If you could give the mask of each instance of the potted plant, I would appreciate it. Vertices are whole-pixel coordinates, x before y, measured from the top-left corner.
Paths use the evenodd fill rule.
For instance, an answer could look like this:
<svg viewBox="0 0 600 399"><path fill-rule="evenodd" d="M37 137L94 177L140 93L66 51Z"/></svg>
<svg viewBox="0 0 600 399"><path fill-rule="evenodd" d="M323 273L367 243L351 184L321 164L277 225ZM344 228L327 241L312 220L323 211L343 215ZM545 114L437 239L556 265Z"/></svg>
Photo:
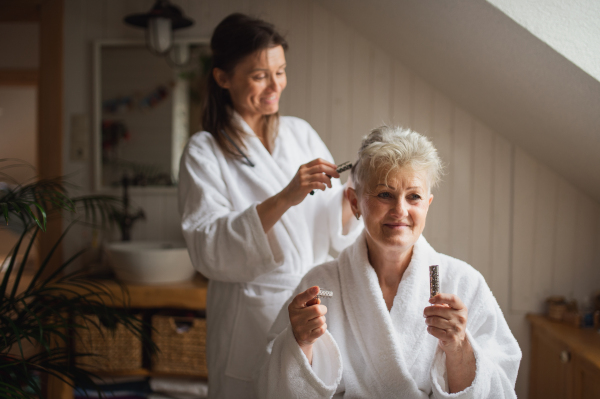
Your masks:
<svg viewBox="0 0 600 399"><path fill-rule="evenodd" d="M49 263L62 240L74 224L81 222L108 225L121 204L120 200L112 196L94 195L71 197L67 190L67 185L62 179L37 180L23 185L13 181L7 171L24 163L13 160L0 159L0 180L7 182L0 185L0 221L20 230L19 239L4 263L0 286L0 397L19 398L44 397L38 376L59 378L73 386L80 384L95 386L93 381L94 373L78 365L77 359L95 354L73 352L68 349L70 336L79 329L101 327L94 320L103 320L105 325L114 326L123 324L140 339L145 347L153 351L154 347L141 321L121 308L115 307L115 299L103 285L89 278L81 271L68 271L68 266L86 250L80 251L65 261L55 270L49 270ZM76 216L62 234L52 249L40 262L39 267L25 284L25 267L37 236L45 233L48 219L52 217L63 217L65 212ZM73 320L85 320L85 325L77 324ZM29 354L26 347L36 348Z"/></svg>

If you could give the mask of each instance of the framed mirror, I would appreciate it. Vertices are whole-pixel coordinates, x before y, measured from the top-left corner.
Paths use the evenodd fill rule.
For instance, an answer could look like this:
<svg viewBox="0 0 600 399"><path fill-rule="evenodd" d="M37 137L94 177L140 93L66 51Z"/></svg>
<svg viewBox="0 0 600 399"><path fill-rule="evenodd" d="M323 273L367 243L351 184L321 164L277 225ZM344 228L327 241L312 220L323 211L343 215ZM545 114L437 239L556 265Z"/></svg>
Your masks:
<svg viewBox="0 0 600 399"><path fill-rule="evenodd" d="M127 176L133 186L163 187L175 187L179 170L179 160L189 137L199 130L202 105L202 92L210 64L209 40L196 39L175 42L173 50L190 58L182 67L171 64L167 57L154 56L147 48L144 41L99 41L94 44L94 131L95 189L100 190L119 186L123 177Z"/></svg>

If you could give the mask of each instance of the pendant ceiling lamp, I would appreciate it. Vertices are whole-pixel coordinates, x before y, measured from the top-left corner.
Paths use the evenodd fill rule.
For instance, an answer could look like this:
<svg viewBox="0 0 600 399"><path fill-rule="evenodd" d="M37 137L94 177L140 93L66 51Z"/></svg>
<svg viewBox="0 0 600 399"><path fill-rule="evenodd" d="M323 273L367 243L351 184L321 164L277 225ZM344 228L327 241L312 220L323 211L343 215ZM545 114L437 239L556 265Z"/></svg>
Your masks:
<svg viewBox="0 0 600 399"><path fill-rule="evenodd" d="M187 54L181 54L183 51L175 51L175 61L171 56L173 45L173 31L184 28L190 27L194 24L193 20L184 16L180 8L173 5L167 0L157 0L151 10L147 13L142 13L129 15L124 18L125 23L132 26L146 29L146 45L151 52L157 55L166 56L171 63L178 65L186 63L185 59Z"/></svg>

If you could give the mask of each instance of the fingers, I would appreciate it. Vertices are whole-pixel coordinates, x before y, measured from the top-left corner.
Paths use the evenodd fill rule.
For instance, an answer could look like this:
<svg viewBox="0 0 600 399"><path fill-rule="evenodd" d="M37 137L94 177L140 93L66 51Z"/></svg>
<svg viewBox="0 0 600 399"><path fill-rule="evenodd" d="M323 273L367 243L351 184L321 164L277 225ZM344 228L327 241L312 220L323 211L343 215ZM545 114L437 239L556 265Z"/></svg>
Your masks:
<svg viewBox="0 0 600 399"><path fill-rule="evenodd" d="M448 320L452 318L453 312L456 312L456 310L451 308L447 305L433 305L425 308L423 314L424 317L430 317L434 316L446 319Z"/></svg>
<svg viewBox="0 0 600 399"><path fill-rule="evenodd" d="M330 165L323 164L319 164L311 166L307 166L311 164L306 164L307 170L306 170L308 174L316 174L321 173L332 177L339 178L339 174L336 170L335 166L331 167Z"/></svg>
<svg viewBox="0 0 600 399"><path fill-rule="evenodd" d="M447 304L452 308L457 310L461 310L465 308L465 306L458 296L451 294L440 293L435 296L429 299L430 304Z"/></svg>
<svg viewBox="0 0 600 399"><path fill-rule="evenodd" d="M331 168L335 171L337 169L337 165L336 165L321 158L317 158L306 164L306 166L311 167L318 165L325 165Z"/></svg>
<svg viewBox="0 0 600 399"><path fill-rule="evenodd" d="M319 291L319 286L314 286L297 295L291 303L290 305L297 309L305 308L308 302L315 298Z"/></svg>
<svg viewBox="0 0 600 399"><path fill-rule="evenodd" d="M288 307L289 316L292 329L295 338L300 346L312 344L318 338L325 333L327 328L325 315L327 312L327 307L321 304L320 299L315 297L319 290L318 286L314 286L297 295Z"/></svg>

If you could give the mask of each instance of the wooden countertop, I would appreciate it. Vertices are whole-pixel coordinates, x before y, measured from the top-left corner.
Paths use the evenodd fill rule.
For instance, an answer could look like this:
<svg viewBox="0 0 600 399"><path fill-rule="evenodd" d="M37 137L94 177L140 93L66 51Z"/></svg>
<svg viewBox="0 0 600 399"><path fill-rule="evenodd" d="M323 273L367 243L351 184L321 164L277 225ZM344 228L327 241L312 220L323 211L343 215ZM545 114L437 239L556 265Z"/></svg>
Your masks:
<svg viewBox="0 0 600 399"><path fill-rule="evenodd" d="M202 310L206 309L206 300L208 285L208 280L197 274L193 280L178 283L162 285L140 285L125 283L121 283L114 280L95 280L96 283L101 284L104 288L108 290L115 299L115 306L126 306L134 308L171 308L197 310Z"/></svg>
<svg viewBox="0 0 600 399"><path fill-rule="evenodd" d="M570 325L555 321L541 315L532 314L528 314L527 317L532 326L539 327L543 332L556 339L564 343L570 350L596 367L600 370L600 334L594 329L582 329L574 327Z"/></svg>
<svg viewBox="0 0 600 399"><path fill-rule="evenodd" d="M171 308L197 310L205 310L208 285L208 280L201 276L197 273L193 280L178 283L162 285L140 285L125 283L121 283L115 280L92 280L94 283L102 285L105 289L109 291L115 300L115 306L124 306L125 304L129 307L138 308ZM22 292L29 284L32 280L33 274L28 272L23 274L22 278L19 285L18 293ZM85 291L83 289L69 286L69 289L81 293ZM12 275L7 288L10 290L14 283L14 278ZM0 273L0 282L4 276L4 273Z"/></svg>

